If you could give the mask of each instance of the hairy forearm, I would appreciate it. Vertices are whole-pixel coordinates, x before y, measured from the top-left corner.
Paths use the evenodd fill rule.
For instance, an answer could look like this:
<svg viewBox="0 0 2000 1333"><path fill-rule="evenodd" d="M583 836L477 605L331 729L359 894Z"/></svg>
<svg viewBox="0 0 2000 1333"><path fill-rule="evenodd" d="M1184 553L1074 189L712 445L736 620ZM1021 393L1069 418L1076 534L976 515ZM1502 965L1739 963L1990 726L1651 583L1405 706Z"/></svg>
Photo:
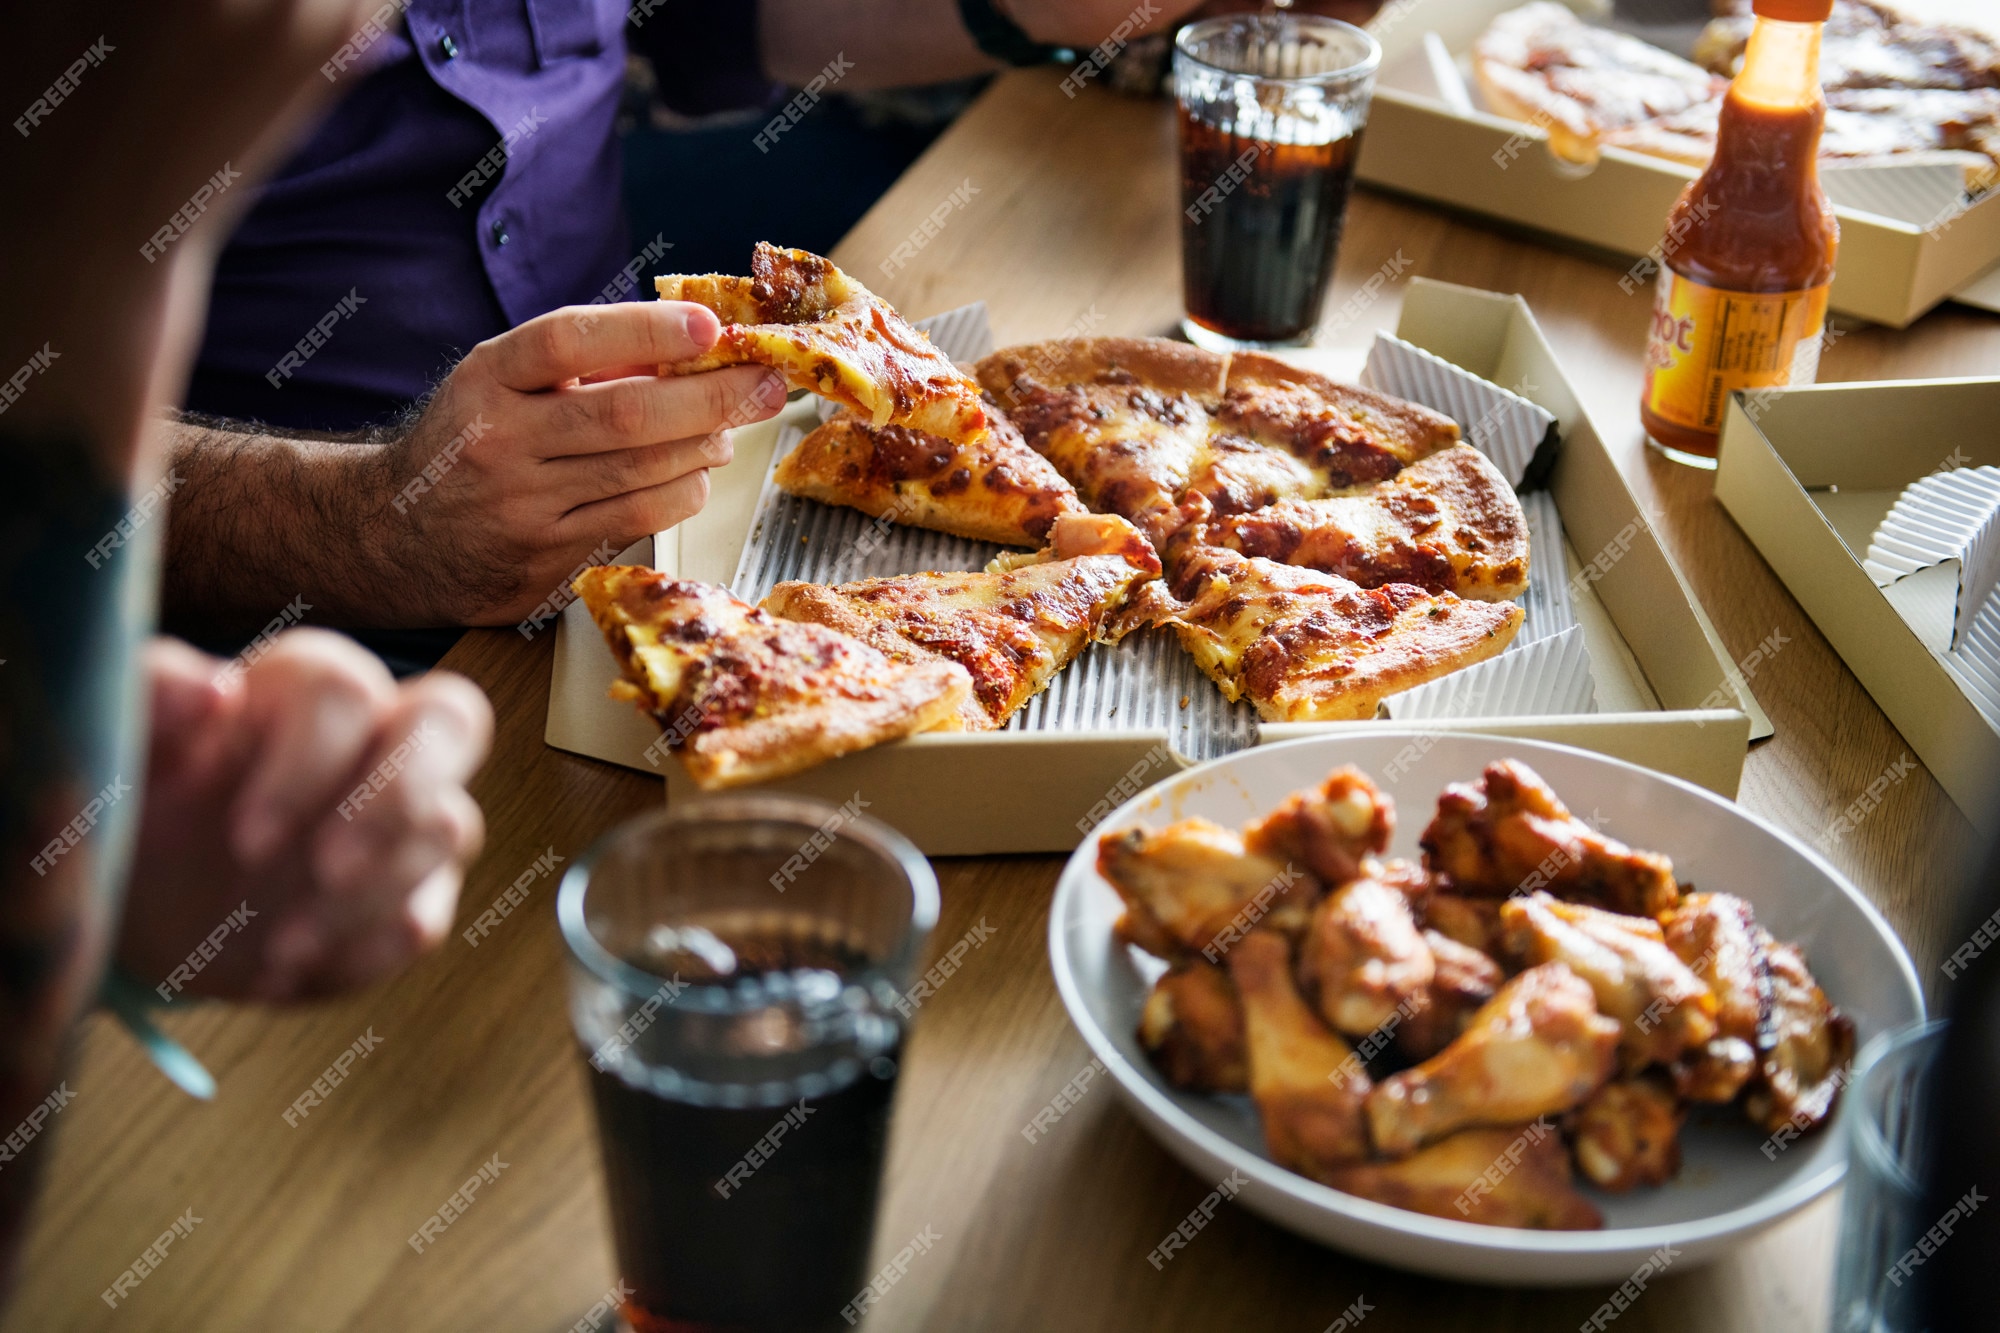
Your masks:
<svg viewBox="0 0 2000 1333"><path fill-rule="evenodd" d="M389 475L388 440L381 435L312 438L266 433L250 425L185 418L166 425L168 472L162 484L171 491L162 600L165 625L179 632L228 633L256 629L302 598L315 624L392 626L427 623L426 608L412 604L409 584L392 576L393 555L379 539Z"/></svg>

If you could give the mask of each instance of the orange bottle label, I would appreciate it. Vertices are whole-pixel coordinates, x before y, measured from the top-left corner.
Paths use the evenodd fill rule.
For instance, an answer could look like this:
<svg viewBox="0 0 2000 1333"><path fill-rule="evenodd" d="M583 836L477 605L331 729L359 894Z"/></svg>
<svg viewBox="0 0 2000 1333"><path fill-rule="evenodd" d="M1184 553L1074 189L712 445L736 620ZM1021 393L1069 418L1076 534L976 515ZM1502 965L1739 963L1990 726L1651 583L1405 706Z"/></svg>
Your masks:
<svg viewBox="0 0 2000 1333"><path fill-rule="evenodd" d="M1690 429L1708 432L1718 431L1729 394L1736 390L1811 383L1815 379L1829 285L1782 293L1746 294L1711 288L1663 267L1657 288L1648 348L1644 403L1658 417Z"/></svg>

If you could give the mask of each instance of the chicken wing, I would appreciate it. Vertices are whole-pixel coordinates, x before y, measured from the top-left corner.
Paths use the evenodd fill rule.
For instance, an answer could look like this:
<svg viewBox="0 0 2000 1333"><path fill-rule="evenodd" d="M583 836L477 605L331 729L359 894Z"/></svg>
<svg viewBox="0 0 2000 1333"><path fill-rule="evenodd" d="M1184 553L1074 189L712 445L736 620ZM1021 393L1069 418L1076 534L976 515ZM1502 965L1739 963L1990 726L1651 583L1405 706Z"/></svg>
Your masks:
<svg viewBox="0 0 2000 1333"><path fill-rule="evenodd" d="M1572 1122L1576 1165L1586 1178L1598 1187L1621 1194L1641 1184L1658 1186L1677 1175L1681 1164L1678 1131L1686 1114L1671 1088L1660 1078L1649 1074L1608 1082L1578 1108Z"/></svg>
<svg viewBox="0 0 2000 1333"><path fill-rule="evenodd" d="M1353 1037L1365 1036L1426 999L1434 971L1432 953L1418 929L1405 894L1372 878L1358 878L1331 892L1314 908L1301 947L1299 971L1308 993L1316 996L1318 1011L1335 1030Z"/></svg>
<svg viewBox="0 0 2000 1333"><path fill-rule="evenodd" d="M1497 948L1499 903L1492 899L1468 897L1460 894L1432 891L1424 900L1421 918L1422 924L1470 948L1490 954Z"/></svg>
<svg viewBox="0 0 2000 1333"><path fill-rule="evenodd" d="M1384 852L1394 832L1394 803L1361 771L1350 765L1334 770L1319 787L1294 792L1272 812L1249 825L1244 832L1244 843L1251 852L1278 862L1295 862L1332 887L1362 875L1364 858Z"/></svg>
<svg viewBox="0 0 2000 1333"><path fill-rule="evenodd" d="M1220 967L1195 959L1163 973L1146 999L1137 1033L1142 1046L1171 1085L1192 1091L1241 1093L1248 1089L1248 1070L1242 1008L1227 974Z"/></svg>
<svg viewBox="0 0 2000 1333"><path fill-rule="evenodd" d="M1436 815L1420 839L1430 869L1448 880L1452 891L1492 897L1545 888L1559 898L1608 908L1618 912L1654 916L1671 908L1680 896L1669 859L1661 855L1633 850L1576 819L1538 775L1516 760L1501 760L1487 766L1479 783L1449 785L1439 800Z"/></svg>
<svg viewBox="0 0 2000 1333"><path fill-rule="evenodd" d="M1437 1053L1458 1037L1475 1012L1496 994L1505 979L1502 969L1487 954L1466 946L1434 930L1426 929L1422 935L1431 952L1434 964L1433 979L1422 1001L1395 1030L1398 1050L1410 1060L1424 1060Z"/></svg>
<svg viewBox="0 0 2000 1333"><path fill-rule="evenodd" d="M1698 893L1687 895L1675 909L1660 918L1666 943L1708 987L1715 1001L1717 1034L1696 1051L1690 1051L1674 1069L1681 1095L1695 1101L1725 1103L1734 1098L1757 1068L1755 1043L1772 995L1759 929L1747 902L1727 894Z"/></svg>
<svg viewBox="0 0 2000 1333"><path fill-rule="evenodd" d="M1255 930L1228 952L1228 967L1242 1004L1249 1064L1249 1091L1260 1112L1269 1156L1278 1164L1317 1179L1328 1169L1367 1156L1368 1138L1361 1106L1371 1082L1359 1057L1314 1014L1294 986L1289 941L1269 930Z"/></svg>
<svg viewBox="0 0 2000 1333"><path fill-rule="evenodd" d="M1285 907L1296 905L1298 926L1319 891L1317 880L1296 867L1248 852L1240 835L1206 819L1184 819L1159 830L1141 826L1105 835L1099 841L1098 870L1126 902L1128 920L1121 925L1121 937L1156 953L1173 946L1176 952L1160 954L1171 959L1199 952L1217 962L1222 948L1267 917L1277 916L1281 924ZM1217 936L1223 932L1231 936L1218 947Z"/></svg>
<svg viewBox="0 0 2000 1333"><path fill-rule="evenodd" d="M1713 1000L1706 985L1665 945L1661 928L1655 921L1560 901L1544 892L1506 900L1500 907L1503 953L1525 964L1560 961L1591 985L1599 1011L1621 1024L1621 1047L1628 1069L1672 1061L1690 1048L1699 1048L1716 1034Z"/></svg>
<svg viewBox="0 0 2000 1333"><path fill-rule="evenodd" d="M1831 1114L1846 1079L1854 1048L1854 1024L1833 1006L1808 970L1801 950L1794 944L1772 942L1761 932L1773 1003L1758 1036L1759 1071L1746 1097L1746 1109L1752 1119L1770 1132L1788 1124L1801 1131L1816 1128Z"/></svg>
<svg viewBox="0 0 2000 1333"><path fill-rule="evenodd" d="M1463 1130L1395 1162L1348 1165L1327 1174L1325 1184L1360 1197L1437 1217L1494 1225L1556 1230L1596 1229L1603 1224L1600 1212L1572 1187L1569 1161L1559 1133L1546 1121L1525 1126Z"/></svg>
<svg viewBox="0 0 2000 1333"><path fill-rule="evenodd" d="M1432 1059L1386 1079L1367 1095L1365 1106L1372 1142L1381 1154L1398 1158L1465 1127L1519 1124L1576 1106L1609 1077L1618 1043L1619 1023L1598 1013L1591 987L1561 962L1533 966L1510 980L1472 1016L1464 1032Z"/></svg>

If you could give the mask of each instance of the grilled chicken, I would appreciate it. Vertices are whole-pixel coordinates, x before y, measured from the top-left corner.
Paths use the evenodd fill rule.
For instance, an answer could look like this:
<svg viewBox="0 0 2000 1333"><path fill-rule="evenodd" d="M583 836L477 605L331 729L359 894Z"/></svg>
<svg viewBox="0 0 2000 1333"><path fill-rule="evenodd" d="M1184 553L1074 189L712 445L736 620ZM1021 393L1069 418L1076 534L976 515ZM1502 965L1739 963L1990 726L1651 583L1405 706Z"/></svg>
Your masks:
<svg viewBox="0 0 2000 1333"><path fill-rule="evenodd" d="M1476 898L1457 894L1433 891L1425 898L1422 914L1423 924L1465 946L1489 954L1496 952L1499 928L1498 915L1499 903L1489 898Z"/></svg>
<svg viewBox="0 0 2000 1333"><path fill-rule="evenodd" d="M1772 995L1759 931L1748 903L1729 894L1689 893L1678 907L1661 918L1666 943L1708 987L1715 1002L1716 1036L1684 1056L1674 1070L1681 1095L1693 1101L1724 1103L1732 1100L1757 1069L1755 1043Z"/></svg>
<svg viewBox="0 0 2000 1333"><path fill-rule="evenodd" d="M1590 1182L1608 1191L1622 1193L1640 1185L1660 1185L1673 1178L1680 1169L1679 1129L1685 1113L1673 1090L1659 1077L1650 1074L1608 1082L1582 1104L1572 1116L1576 1165Z"/></svg>
<svg viewBox="0 0 2000 1333"><path fill-rule="evenodd" d="M1423 1060L1437 1053L1460 1035L1475 1012L1495 995L1505 978L1502 969L1487 954L1466 946L1434 930L1426 929L1422 935L1432 954L1434 965L1432 981L1420 1005L1398 1026L1395 1035L1399 1052L1411 1060Z"/></svg>
<svg viewBox="0 0 2000 1333"><path fill-rule="evenodd" d="M1138 1031L1140 1044L1173 1086L1193 1091L1242 1093L1248 1089L1248 1070L1242 1009L1228 976L1220 967L1196 959L1163 973L1146 999Z"/></svg>
<svg viewBox="0 0 2000 1333"><path fill-rule="evenodd" d="M1383 1080L1366 1098L1366 1112L1373 1144L1385 1156L1399 1157L1466 1127L1518 1124L1577 1106L1610 1076L1619 1036L1619 1023L1598 1013L1590 985L1560 962L1534 966L1510 980L1473 1015L1462 1034L1430 1060Z"/></svg>
<svg viewBox="0 0 2000 1333"><path fill-rule="evenodd" d="M1621 1024L1620 1046L1628 1069L1672 1061L1690 1048L1699 1048L1716 1034L1713 1000L1706 985L1665 944L1661 927L1652 920L1559 901L1542 891L1501 904L1502 947L1507 956L1526 964L1561 961L1591 986L1599 1010Z"/></svg>
<svg viewBox="0 0 2000 1333"><path fill-rule="evenodd" d="M1142 826L1103 836L1099 842L1098 871L1124 899L1127 910L1120 937L1169 959L1205 952L1214 962L1230 941L1260 922L1292 907L1300 924L1318 890L1317 881L1297 868L1247 851L1239 834L1205 819L1185 819L1158 830ZM1218 933L1230 936L1218 943Z"/></svg>
<svg viewBox="0 0 2000 1333"><path fill-rule="evenodd" d="M1316 995L1318 1011L1335 1030L1351 1036L1363 1037L1427 1000L1434 969L1431 950L1418 930L1405 894L1373 879L1361 877L1327 894L1314 910L1301 946L1300 974L1308 993Z"/></svg>
<svg viewBox="0 0 2000 1333"><path fill-rule="evenodd" d="M1360 876L1364 859L1383 853L1394 833L1393 802L1364 774L1352 766L1344 766L1332 772L1320 786L1293 793L1271 813L1249 825L1244 832L1244 844L1252 852L1277 862L1295 862L1332 887Z"/></svg>
<svg viewBox="0 0 2000 1333"><path fill-rule="evenodd" d="M1669 910L1680 896L1668 858L1632 849L1576 818L1537 774L1516 760L1502 760L1488 766L1477 785L1450 785L1439 799L1436 816L1420 838L1430 870L1449 881L1449 891L1497 898L1544 887L1557 898L1650 917Z"/></svg>
<svg viewBox="0 0 2000 1333"><path fill-rule="evenodd" d="M1795 944L1771 942L1760 930L1771 987L1771 1007L1758 1036L1759 1072L1746 1097L1746 1109L1753 1120L1771 1132L1787 1124L1802 1131L1818 1127L1831 1114L1846 1079L1854 1050L1854 1026L1830 1002L1808 970L1802 952Z"/></svg>
<svg viewBox="0 0 2000 1333"><path fill-rule="evenodd" d="M1241 1000L1249 1062L1249 1091L1260 1112L1269 1156L1279 1164L1318 1180L1330 1168L1367 1157L1368 1140L1361 1105L1370 1088L1370 1078L1349 1045L1320 1021L1294 986L1289 941L1272 931L1254 930L1227 953L1228 968Z"/></svg>
<svg viewBox="0 0 2000 1333"><path fill-rule="evenodd" d="M1572 1187L1569 1162L1559 1133L1544 1121L1524 1126L1465 1130L1394 1162L1351 1165L1330 1172L1325 1181L1333 1187L1375 1201L1442 1218L1494 1225L1556 1230L1595 1229L1603 1224L1598 1210Z"/></svg>

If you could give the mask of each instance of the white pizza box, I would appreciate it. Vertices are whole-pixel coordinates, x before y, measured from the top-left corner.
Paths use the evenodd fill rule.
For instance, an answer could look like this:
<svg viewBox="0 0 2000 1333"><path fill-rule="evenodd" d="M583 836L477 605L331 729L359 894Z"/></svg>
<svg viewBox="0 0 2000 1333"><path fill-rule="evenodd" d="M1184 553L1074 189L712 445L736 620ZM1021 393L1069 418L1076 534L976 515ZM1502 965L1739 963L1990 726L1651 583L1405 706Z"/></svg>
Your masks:
<svg viewBox="0 0 2000 1333"><path fill-rule="evenodd" d="M2000 377L1826 385L1734 396L1724 413L1716 487L1718 499L1969 820L1984 830L2000 829L2000 734L1863 567L1871 537L1906 486L1940 469L2000 465Z"/></svg>
<svg viewBox="0 0 2000 1333"><path fill-rule="evenodd" d="M1397 336L1539 403L1556 416L1563 443L1549 483L1567 532L1574 607L1587 641L1598 711L1582 715L1474 719L1438 717L1394 725L1512 735L1577 745L1665 771L1733 797L1748 741L1770 731L1722 645L1623 480L1522 299L1418 278L1406 296ZM1067 851L1127 796L1189 762L1167 744L1165 731L933 733L840 758L770 786L841 803L857 800L934 855ZM581 604L571 604L560 619L546 735L550 745L664 776L670 803L697 790L657 741L659 729L630 706L606 698L618 669ZM736 571L780 427L776 422L737 431L735 463L713 474L711 501L701 514L655 539L650 557L656 567L682 576L727 584ZM1375 727L1371 722L1262 724L1261 742ZM788 407L786 415L811 423L810 399ZM620 559L647 561L642 543Z"/></svg>
<svg viewBox="0 0 2000 1333"><path fill-rule="evenodd" d="M1467 98L1464 73L1472 44L1492 19L1523 0L1390 0L1371 25L1385 52L1356 171L1361 181L1637 258L1661 242L1666 214L1696 170L1667 160L1610 147L1587 173L1557 162L1549 153L1541 128L1478 109L1476 90ZM1955 187L1939 195L1935 169L1913 162L1906 169L1873 167L1822 170L1842 228L1830 305L1838 313L1901 328L2000 262L2000 189L1969 205ZM1683 54L1708 13L1707 0L1662 0L1645 8L1656 26L1641 28L1611 14L1612 23ZM1651 301L1651 270L1632 285L1634 302ZM1587 17L1602 18L1609 5L1562 0Z"/></svg>

